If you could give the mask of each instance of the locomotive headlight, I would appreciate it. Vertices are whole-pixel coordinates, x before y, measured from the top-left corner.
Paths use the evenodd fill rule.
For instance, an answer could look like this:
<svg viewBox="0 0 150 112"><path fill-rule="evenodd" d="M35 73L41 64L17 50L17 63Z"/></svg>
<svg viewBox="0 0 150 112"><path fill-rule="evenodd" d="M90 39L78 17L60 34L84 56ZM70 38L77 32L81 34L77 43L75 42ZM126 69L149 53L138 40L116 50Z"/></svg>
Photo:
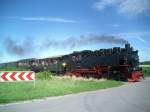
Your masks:
<svg viewBox="0 0 150 112"><path fill-rule="evenodd" d="M62 66L65 67L66 65L65 61L64 63L63 61Z"/></svg>

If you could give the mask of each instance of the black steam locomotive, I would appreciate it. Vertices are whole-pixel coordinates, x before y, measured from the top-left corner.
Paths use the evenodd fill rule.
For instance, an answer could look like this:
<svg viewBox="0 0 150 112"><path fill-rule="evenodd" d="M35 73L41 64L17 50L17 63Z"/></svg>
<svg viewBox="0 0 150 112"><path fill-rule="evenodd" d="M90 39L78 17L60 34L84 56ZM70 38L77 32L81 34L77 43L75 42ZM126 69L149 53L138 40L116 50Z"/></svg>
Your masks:
<svg viewBox="0 0 150 112"><path fill-rule="evenodd" d="M55 57L40 59L26 59L15 62L13 62L14 65L19 66L26 66L30 68L32 70L36 72L46 70L57 73L58 74L66 74L85 77L89 78L90 77L99 78L103 78L119 80L138 81L139 81L140 77L143 76L142 70L138 67L139 63L138 50L134 51L132 47L130 47L130 44L125 44L125 48L116 47L109 49L102 49L93 51L87 50L82 51L78 52L73 52L72 54ZM11 63L6 63L9 64Z"/></svg>

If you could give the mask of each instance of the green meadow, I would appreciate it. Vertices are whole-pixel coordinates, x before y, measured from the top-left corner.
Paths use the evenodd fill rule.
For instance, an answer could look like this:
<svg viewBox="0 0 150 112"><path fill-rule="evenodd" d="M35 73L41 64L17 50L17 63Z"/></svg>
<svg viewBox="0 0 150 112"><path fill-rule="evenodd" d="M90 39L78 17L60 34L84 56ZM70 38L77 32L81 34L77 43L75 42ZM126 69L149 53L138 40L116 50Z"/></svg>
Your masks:
<svg viewBox="0 0 150 112"><path fill-rule="evenodd" d="M124 84L120 81L106 80L94 80L96 79L88 80L83 79L77 80L79 79L68 77L64 77L66 78L53 76L48 72L41 72L37 74L36 75L35 89L34 87L34 83L32 82L1 82L0 85L0 103L7 103L19 101L29 100L33 99L37 99L47 97L64 95L68 94L77 93L85 91L89 91L103 89L120 86Z"/></svg>

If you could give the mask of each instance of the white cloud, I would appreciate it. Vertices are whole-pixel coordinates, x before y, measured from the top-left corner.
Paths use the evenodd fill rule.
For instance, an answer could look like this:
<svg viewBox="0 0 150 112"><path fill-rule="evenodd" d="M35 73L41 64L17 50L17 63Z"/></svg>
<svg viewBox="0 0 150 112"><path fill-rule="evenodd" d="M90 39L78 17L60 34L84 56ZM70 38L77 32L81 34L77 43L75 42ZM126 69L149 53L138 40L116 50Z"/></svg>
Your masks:
<svg viewBox="0 0 150 112"><path fill-rule="evenodd" d="M120 27L120 24L116 23L112 24L107 24L107 26L111 27L116 28Z"/></svg>
<svg viewBox="0 0 150 112"><path fill-rule="evenodd" d="M137 37L138 40L144 43L146 43L148 42L141 37Z"/></svg>
<svg viewBox="0 0 150 112"><path fill-rule="evenodd" d="M149 29L148 31L138 32L126 32L114 33L110 34L113 35L120 37L123 37L128 40L130 41L131 40L134 42L136 40L140 42L141 43L143 43L143 45L150 47L148 40L147 41L146 37L149 37L150 33Z"/></svg>
<svg viewBox="0 0 150 112"><path fill-rule="evenodd" d="M47 17L23 17L20 19L28 21L44 21L57 22L71 23L72 23L76 22L73 20L61 18Z"/></svg>
<svg viewBox="0 0 150 112"><path fill-rule="evenodd" d="M73 20L59 17L20 17L14 16L16 17L8 17L8 18L20 20L27 21L43 21L52 22L56 22L69 23L74 23L77 21Z"/></svg>
<svg viewBox="0 0 150 112"><path fill-rule="evenodd" d="M148 0L127 0L123 2L122 2L119 7L120 11L118 12L128 14L134 14L135 15L144 13L148 10L150 10L150 6L149 8L150 4L150 1Z"/></svg>
<svg viewBox="0 0 150 112"><path fill-rule="evenodd" d="M131 35L129 36L135 37L133 36L137 37L141 35L142 35L146 36L145 35L149 36L150 34L150 30L146 30L148 31L135 32L125 32L117 33L120 35L127 36Z"/></svg>
<svg viewBox="0 0 150 112"><path fill-rule="evenodd" d="M94 8L95 8L100 11L108 7L115 7L117 8L117 12L120 13L130 15L134 16L132 15L137 15L145 13L149 11L150 11L150 0L101 0L99 1L94 4Z"/></svg>
<svg viewBox="0 0 150 112"><path fill-rule="evenodd" d="M121 25L117 24L113 24L113 27L117 28L118 27Z"/></svg>
<svg viewBox="0 0 150 112"><path fill-rule="evenodd" d="M102 10L106 7L115 3L117 1L115 0L102 0L100 1L95 3L94 6L97 10Z"/></svg>

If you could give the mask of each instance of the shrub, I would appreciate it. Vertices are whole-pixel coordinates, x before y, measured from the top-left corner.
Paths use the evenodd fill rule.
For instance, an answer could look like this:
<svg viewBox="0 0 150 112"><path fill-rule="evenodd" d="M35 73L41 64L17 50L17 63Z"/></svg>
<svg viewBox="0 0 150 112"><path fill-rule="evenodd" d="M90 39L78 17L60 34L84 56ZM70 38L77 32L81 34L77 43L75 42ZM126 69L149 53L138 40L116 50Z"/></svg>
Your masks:
<svg viewBox="0 0 150 112"><path fill-rule="evenodd" d="M54 75L52 73L47 71L42 71L44 72L40 72L36 74L36 77L39 79L43 80L47 80L52 79L52 75Z"/></svg>
<svg viewBox="0 0 150 112"><path fill-rule="evenodd" d="M150 67L143 67L143 72L145 76L150 76Z"/></svg>

